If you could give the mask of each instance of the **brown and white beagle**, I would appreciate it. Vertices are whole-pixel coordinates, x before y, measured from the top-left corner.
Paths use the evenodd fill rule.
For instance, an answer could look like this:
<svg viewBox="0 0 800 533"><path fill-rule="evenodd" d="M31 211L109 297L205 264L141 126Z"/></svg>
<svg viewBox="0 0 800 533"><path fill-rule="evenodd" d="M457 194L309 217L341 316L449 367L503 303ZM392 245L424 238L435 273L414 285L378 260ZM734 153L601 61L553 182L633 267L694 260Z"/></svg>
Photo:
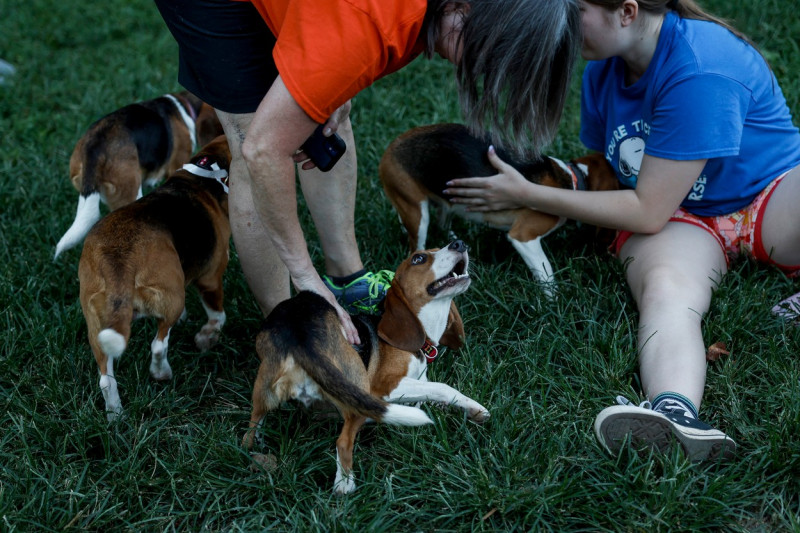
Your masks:
<svg viewBox="0 0 800 533"><path fill-rule="evenodd" d="M196 156L151 193L111 213L99 221L87 235L79 263L80 301L87 326L89 343L99 368L100 384L108 419L113 421L122 411L113 364L120 358L128 343L132 319L147 316L158 318L158 331L152 343L150 373L154 379L164 380L172 378L167 352L170 330L184 313L185 287L192 283L199 289L208 320L194 338L198 349L206 350L216 343L226 318L223 308L223 275L228 262L230 227L228 218L227 180L231 157L226 138L220 136L200 150Z"/></svg>
<svg viewBox="0 0 800 533"><path fill-rule="evenodd" d="M70 159L70 179L79 196L75 220L56 246L55 257L80 243L91 228L101 218L100 201L104 202L112 211L130 203L141 197L143 184L154 186L165 177L171 175L187 162L198 146L203 146L224 132L213 108L187 91L183 91L128 105L105 116L93 123L76 144Z"/></svg>
<svg viewBox="0 0 800 533"><path fill-rule="evenodd" d="M509 240L548 294L552 295L553 272L549 261L542 248L541 239L565 223L563 218L526 208L489 212L467 212L464 205L452 204L442 192L450 179L477 176L489 176L497 173L486 157L489 141L472 136L464 125L456 124L438 124L414 128L400 135L389 145L380 162L379 173L386 195L398 213L401 222L408 234L410 250L424 249L430 224L429 206L432 202L440 207L439 225L447 228L453 215L506 231ZM531 182L566 189L594 190L612 190L618 188L618 183L611 167L601 154L592 154L567 162L549 156L537 161L521 161L498 149L498 154Z"/></svg>
<svg viewBox="0 0 800 533"><path fill-rule="evenodd" d="M333 490L338 493L350 493L356 488L353 470L353 446L356 435L367 419L390 424L414 426L432 423L426 413L416 407L397 405L430 400L463 408L471 420L481 423L490 417L487 409L446 384L426 381L427 364L435 355L440 344L457 350L463 343L464 325L452 299L467 290L470 284L467 247L462 241L455 241L445 248L415 252L400 264L385 299L383 313L379 316L353 315L362 343L354 347L348 343L333 307L314 292L302 292L278 305L267 318L264 328L257 337L256 349L261 361L253 392L253 409L248 431L242 442L247 449L252 447L255 433L269 411L276 409L284 400L295 399L309 406L321 400L333 403L344 419L344 426L337 442L337 470ZM254 453L254 461L271 464L275 458Z"/></svg>

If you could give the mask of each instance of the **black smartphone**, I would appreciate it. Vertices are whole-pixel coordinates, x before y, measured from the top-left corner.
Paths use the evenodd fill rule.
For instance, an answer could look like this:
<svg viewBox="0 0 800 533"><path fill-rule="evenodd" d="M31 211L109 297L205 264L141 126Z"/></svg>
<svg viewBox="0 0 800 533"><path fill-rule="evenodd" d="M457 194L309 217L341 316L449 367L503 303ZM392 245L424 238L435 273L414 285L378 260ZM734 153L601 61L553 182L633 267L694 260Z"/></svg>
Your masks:
<svg viewBox="0 0 800 533"><path fill-rule="evenodd" d="M316 128L314 132L304 143L301 148L318 169L324 172L329 171L343 155L346 149L346 144L342 138L336 133L328 137L323 135L324 123Z"/></svg>

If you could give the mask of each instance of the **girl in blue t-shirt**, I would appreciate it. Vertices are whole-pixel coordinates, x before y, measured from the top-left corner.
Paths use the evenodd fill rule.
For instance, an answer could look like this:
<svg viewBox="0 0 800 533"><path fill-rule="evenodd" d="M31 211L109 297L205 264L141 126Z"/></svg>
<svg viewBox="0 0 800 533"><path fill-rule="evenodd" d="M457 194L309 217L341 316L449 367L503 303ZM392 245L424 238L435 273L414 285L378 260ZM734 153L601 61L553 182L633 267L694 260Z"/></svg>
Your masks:
<svg viewBox="0 0 800 533"><path fill-rule="evenodd" d="M649 400L638 406L621 397L597 416L594 429L602 445L615 454L627 438L662 450L675 437L693 460L731 456L737 446L730 436L696 419L705 386L706 362L701 326L702 316L708 310L713 290L727 270L729 258L742 252L794 274L800 269L800 137L777 81L763 58L747 39L724 22L702 11L693 0L581 0L584 58L590 60L583 75L580 139L591 149L603 152L617 174L622 187L619 191L575 192L531 184L489 149L489 158L499 173L493 177L452 180L446 192L476 212L524 206L620 231L615 247L620 260L627 265L626 278L640 312L638 344L642 385ZM785 316L798 317L799 293L775 309Z"/></svg>

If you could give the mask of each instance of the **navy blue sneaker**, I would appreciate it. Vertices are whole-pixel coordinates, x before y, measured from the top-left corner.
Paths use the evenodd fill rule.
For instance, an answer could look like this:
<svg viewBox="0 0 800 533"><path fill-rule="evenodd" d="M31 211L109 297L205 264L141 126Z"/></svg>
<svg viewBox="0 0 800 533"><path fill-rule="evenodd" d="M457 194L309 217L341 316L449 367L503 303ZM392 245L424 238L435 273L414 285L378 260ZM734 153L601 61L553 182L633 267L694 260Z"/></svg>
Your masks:
<svg viewBox="0 0 800 533"><path fill-rule="evenodd" d="M595 433L602 446L613 455L616 455L628 439L634 448L648 447L663 451L667 451L672 443L677 439L690 461L701 461L732 458L736 449L736 443L724 433L692 417L682 408L670 404L657 411L653 410L650 402L644 402L637 407L624 397L617 396L618 405L603 409L596 418L594 426Z"/></svg>
<svg viewBox="0 0 800 533"><path fill-rule="evenodd" d="M326 275L321 276L323 281L333 294L341 306L350 314L364 313L369 314L379 314L379 305L384 299L394 277L394 272L386 270L375 272L367 272L358 278L343 286L338 286Z"/></svg>

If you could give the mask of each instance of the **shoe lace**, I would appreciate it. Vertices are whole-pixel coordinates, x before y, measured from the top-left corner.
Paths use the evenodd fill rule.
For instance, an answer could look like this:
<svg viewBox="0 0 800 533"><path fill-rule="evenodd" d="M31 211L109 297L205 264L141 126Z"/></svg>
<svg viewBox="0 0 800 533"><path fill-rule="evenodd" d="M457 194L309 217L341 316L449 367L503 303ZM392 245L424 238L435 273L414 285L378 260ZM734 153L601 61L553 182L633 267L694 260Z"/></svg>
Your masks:
<svg viewBox="0 0 800 533"><path fill-rule="evenodd" d="M619 394L616 398L617 403L621 405L636 405L632 402L625 397L620 395ZM652 409L652 405L650 401L645 400L639 404L639 407L646 409Z"/></svg>
<svg viewBox="0 0 800 533"><path fill-rule="evenodd" d="M378 298L384 286L388 287L391 283L394 277L395 272L388 270L381 270L371 274L368 279L369 279L368 292L371 299L375 299Z"/></svg>

